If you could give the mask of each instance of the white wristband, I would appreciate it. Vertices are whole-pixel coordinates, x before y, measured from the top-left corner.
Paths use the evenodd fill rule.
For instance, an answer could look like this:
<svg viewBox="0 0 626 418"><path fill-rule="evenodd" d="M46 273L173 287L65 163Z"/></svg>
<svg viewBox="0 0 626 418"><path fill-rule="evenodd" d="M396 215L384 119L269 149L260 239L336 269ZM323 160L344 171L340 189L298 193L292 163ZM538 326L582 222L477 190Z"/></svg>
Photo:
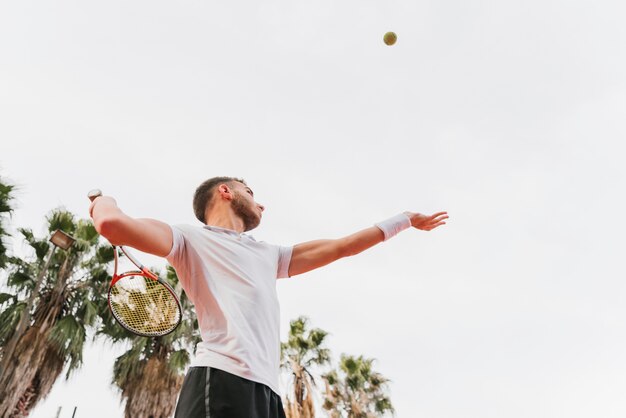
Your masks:
<svg viewBox="0 0 626 418"><path fill-rule="evenodd" d="M411 227L411 222L409 217L406 214L402 213L383 221L375 224L375 226L382 230L384 234L384 242L396 235L403 230L407 229Z"/></svg>

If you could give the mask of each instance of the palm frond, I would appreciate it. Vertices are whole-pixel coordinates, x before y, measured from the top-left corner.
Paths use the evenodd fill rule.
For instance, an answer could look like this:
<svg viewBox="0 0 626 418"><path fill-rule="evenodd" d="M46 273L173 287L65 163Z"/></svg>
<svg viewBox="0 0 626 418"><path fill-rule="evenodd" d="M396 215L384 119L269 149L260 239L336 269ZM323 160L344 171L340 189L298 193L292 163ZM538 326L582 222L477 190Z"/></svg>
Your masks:
<svg viewBox="0 0 626 418"><path fill-rule="evenodd" d="M31 271L24 269L19 269L9 274L7 281L8 285L17 289L20 291L29 291L35 288L35 278Z"/></svg>
<svg viewBox="0 0 626 418"><path fill-rule="evenodd" d="M330 362L330 350L323 345L328 334L326 331L317 328L308 330L309 318L301 316L291 321L287 341L281 343L281 368L289 373L290 386L292 390L293 404L290 413L294 416L313 416L312 388L315 384L314 376L311 372L311 368L317 366L324 366Z"/></svg>
<svg viewBox="0 0 626 418"><path fill-rule="evenodd" d="M12 214L13 210L12 202L14 198L13 193L15 189L14 185L8 183L0 177L0 268L4 268L6 266L8 257L8 248L5 239L6 237L10 236L7 230L5 223L6 218Z"/></svg>
<svg viewBox="0 0 626 418"><path fill-rule="evenodd" d="M10 300L11 300L15 301L16 299L15 295L7 293L0 293L0 306L4 304L6 302Z"/></svg>
<svg viewBox="0 0 626 418"><path fill-rule="evenodd" d="M26 307L26 302L17 302L17 299L14 299L15 302L5 307L0 314L0 344L4 346L5 342L12 336L23 313Z"/></svg>
<svg viewBox="0 0 626 418"><path fill-rule="evenodd" d="M48 226L48 231L53 232L58 229L59 229L70 235L74 235L77 227L74 215L70 212L62 208L57 208L52 211L46 218Z"/></svg>
<svg viewBox="0 0 626 418"><path fill-rule="evenodd" d="M170 354L168 363L171 369L177 373L181 373L186 367L190 361L189 351L185 349L181 349L173 352Z"/></svg>
<svg viewBox="0 0 626 418"><path fill-rule="evenodd" d="M13 212L13 208L10 203L14 200L13 194L16 189L15 185L7 183L4 179L0 178L0 214L9 214Z"/></svg>
<svg viewBox="0 0 626 418"><path fill-rule="evenodd" d="M84 326L73 316L65 316L57 321L52 327L48 337L48 340L57 351L61 357L70 359L68 370L68 375L82 363L82 354L86 337L86 331Z"/></svg>
<svg viewBox="0 0 626 418"><path fill-rule="evenodd" d="M46 239L37 239L34 235L31 229L23 228L18 228L18 230L22 235L24 239L35 252L37 259L43 262L44 259L49 250L49 249L52 244Z"/></svg>
<svg viewBox="0 0 626 418"><path fill-rule="evenodd" d="M84 241L88 243L92 246L96 244L99 239L99 235L92 221L88 220L81 219L78 220L74 236L75 239Z"/></svg>
<svg viewBox="0 0 626 418"><path fill-rule="evenodd" d="M330 412L332 416L345 412L348 417L367 417L382 416L388 413L394 414L394 409L390 399L386 393L389 380L372 369L374 359L369 359L362 356L353 356L342 354L340 359L339 370L334 370L322 376L326 384L323 407Z"/></svg>
<svg viewBox="0 0 626 418"><path fill-rule="evenodd" d="M115 360L113 374L113 383L119 387L122 388L126 386L128 382L134 380L136 375L140 375L142 364L144 360L143 351L148 342L148 338L135 338L132 347L127 351Z"/></svg>
<svg viewBox="0 0 626 418"><path fill-rule="evenodd" d="M78 307L75 314L77 318L79 318L82 324L89 326L93 325L99 316L98 308L96 304L90 300L90 296L89 292L81 292L79 296L82 296L77 303Z"/></svg>

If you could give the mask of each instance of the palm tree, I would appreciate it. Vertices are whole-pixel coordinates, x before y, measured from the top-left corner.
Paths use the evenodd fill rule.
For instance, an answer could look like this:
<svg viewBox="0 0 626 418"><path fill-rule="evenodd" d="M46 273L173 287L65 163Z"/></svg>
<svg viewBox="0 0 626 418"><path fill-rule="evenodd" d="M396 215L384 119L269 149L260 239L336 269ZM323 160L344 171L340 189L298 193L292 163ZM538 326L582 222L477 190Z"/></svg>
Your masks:
<svg viewBox="0 0 626 418"><path fill-rule="evenodd" d="M53 385L67 366L66 378L81 365L87 329L96 322L99 296L97 276L94 281L91 269L98 265L97 254L98 234L90 221L77 220L70 212L56 208L47 218L49 232L60 229L73 236L77 240L69 250L49 253L51 243L46 239L37 239L30 229L19 229L25 240L35 252L34 261L13 257L9 259L8 285L14 293L2 293L0 301L0 346L3 356L5 347L15 346L13 359L3 359L9 362L0 379L0 418L27 416L30 410L49 393ZM16 327L22 315L28 315L28 326L19 336ZM25 312L27 299L33 296L32 312ZM42 271L47 253L52 256L46 271ZM39 292L33 294L38 276L42 278Z"/></svg>
<svg viewBox="0 0 626 418"><path fill-rule="evenodd" d="M4 268L8 259L7 254L7 248L5 240L5 237L9 235L5 221L6 215L11 215L13 208L11 204L13 197L14 186L5 182L1 177L0 179L0 268Z"/></svg>
<svg viewBox="0 0 626 418"><path fill-rule="evenodd" d="M367 359L362 356L356 357L342 354L338 371L334 370L323 376L326 384L326 390L323 407L328 411L331 418L342 418L345 411L347 418L373 418L382 416L388 412L393 414L394 410L386 391L389 380L372 369L373 359Z"/></svg>
<svg viewBox="0 0 626 418"><path fill-rule="evenodd" d="M189 362L189 349L194 349L200 338L196 331L198 327L191 303L184 293L180 297L183 319L175 331L163 337L151 338L135 336L116 324L108 309L103 317L103 326L99 332L115 343L123 341L130 342L131 348L115 360L113 382L121 391L122 399L126 399L125 418L168 418L173 414L178 394L181 388L184 377L184 371ZM179 287L177 275L171 266L167 266L165 277L175 290Z"/></svg>
<svg viewBox="0 0 626 418"><path fill-rule="evenodd" d="M308 321L307 317L300 317L290 322L290 328L287 342L281 344L281 368L290 372L290 382L293 388L292 399L286 395L285 412L288 418L312 418L315 414L312 388L316 384L311 370L312 366L322 366L330 363L330 350L322 346L328 333L320 329L316 328L307 332Z"/></svg>

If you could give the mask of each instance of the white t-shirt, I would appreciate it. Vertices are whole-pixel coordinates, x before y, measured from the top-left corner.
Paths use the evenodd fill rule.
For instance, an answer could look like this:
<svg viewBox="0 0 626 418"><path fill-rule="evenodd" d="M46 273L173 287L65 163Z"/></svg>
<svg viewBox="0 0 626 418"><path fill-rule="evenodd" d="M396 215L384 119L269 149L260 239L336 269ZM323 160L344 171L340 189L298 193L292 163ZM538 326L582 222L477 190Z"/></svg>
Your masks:
<svg viewBox="0 0 626 418"><path fill-rule="evenodd" d="M174 268L189 299L194 303L202 340L198 345L191 365L213 367L268 386L278 394L278 375L280 363L280 336L279 332L280 310L276 289L276 279L288 277L288 270L293 247L283 247L256 241L249 235L226 229L210 226L177 225L172 227L173 237L173 247L167 259Z"/></svg>

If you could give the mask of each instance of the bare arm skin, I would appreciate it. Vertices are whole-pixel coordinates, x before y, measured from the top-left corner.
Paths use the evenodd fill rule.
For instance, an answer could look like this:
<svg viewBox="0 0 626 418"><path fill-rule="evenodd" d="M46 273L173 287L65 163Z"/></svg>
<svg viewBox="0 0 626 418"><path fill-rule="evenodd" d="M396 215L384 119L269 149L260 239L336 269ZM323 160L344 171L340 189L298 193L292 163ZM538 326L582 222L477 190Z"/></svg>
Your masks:
<svg viewBox="0 0 626 418"><path fill-rule="evenodd" d="M119 209L115 200L108 196L102 196L95 199L90 206L90 213L97 231L114 245L123 245L132 247L140 251L163 257L169 254L173 244L173 237L170 225L153 219L133 218L125 214Z"/></svg>
<svg viewBox="0 0 626 418"><path fill-rule="evenodd" d="M289 275L292 276L304 273L318 268L331 263L342 258L358 254L384 240L384 233L377 227L373 226L342 238L329 240L318 240L302 243L294 246L291 262L289 268ZM425 231L429 231L441 225L445 225L445 221L448 217L447 212L439 212L429 216L410 212L404 212L410 218L412 227Z"/></svg>

